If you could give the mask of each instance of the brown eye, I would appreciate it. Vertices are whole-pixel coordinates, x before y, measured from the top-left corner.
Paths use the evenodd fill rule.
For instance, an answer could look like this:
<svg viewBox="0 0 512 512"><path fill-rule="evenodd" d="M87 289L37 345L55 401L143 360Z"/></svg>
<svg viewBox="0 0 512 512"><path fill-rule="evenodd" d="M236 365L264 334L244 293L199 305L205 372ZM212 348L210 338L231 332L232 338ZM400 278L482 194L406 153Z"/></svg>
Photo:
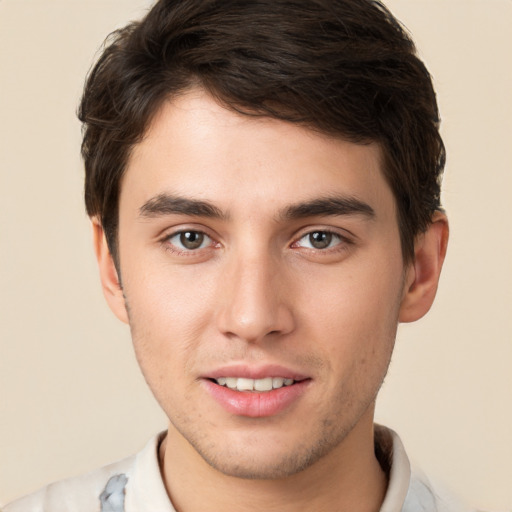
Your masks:
<svg viewBox="0 0 512 512"><path fill-rule="evenodd" d="M303 235L294 245L296 247L300 247L309 249L322 250L334 248L334 247L348 242L345 238L338 234L327 230L320 230L316 231L312 231Z"/></svg>
<svg viewBox="0 0 512 512"><path fill-rule="evenodd" d="M191 250L200 248L204 241L204 234L199 232L193 231L188 231L180 233L180 242L184 248Z"/></svg>
<svg viewBox="0 0 512 512"><path fill-rule="evenodd" d="M308 235L310 244L312 248L319 249L323 249L327 248L331 245L333 237L333 233L322 231L316 231L318 232L313 232Z"/></svg>
<svg viewBox="0 0 512 512"><path fill-rule="evenodd" d="M181 251L190 251L204 248L205 247L212 243L211 238L206 234L199 231L182 231L170 236L167 240L172 246Z"/></svg>

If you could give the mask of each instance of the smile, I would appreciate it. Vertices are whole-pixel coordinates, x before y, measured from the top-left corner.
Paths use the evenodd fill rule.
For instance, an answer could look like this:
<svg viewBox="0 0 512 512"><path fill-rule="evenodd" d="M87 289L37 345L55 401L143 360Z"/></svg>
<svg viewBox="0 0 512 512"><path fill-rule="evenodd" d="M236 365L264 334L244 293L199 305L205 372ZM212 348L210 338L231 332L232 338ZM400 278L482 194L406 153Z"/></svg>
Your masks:
<svg viewBox="0 0 512 512"><path fill-rule="evenodd" d="M226 387L233 390L242 391L246 391L267 392L294 384L294 380L289 378L279 377L269 377L257 379L230 377L220 377L214 380L218 385Z"/></svg>
<svg viewBox="0 0 512 512"><path fill-rule="evenodd" d="M312 384L312 379L295 380L290 378L278 377L267 377L258 379L235 377L217 377L201 380L205 390L224 410L233 415L255 418L273 416L283 412L301 399L302 396Z"/></svg>

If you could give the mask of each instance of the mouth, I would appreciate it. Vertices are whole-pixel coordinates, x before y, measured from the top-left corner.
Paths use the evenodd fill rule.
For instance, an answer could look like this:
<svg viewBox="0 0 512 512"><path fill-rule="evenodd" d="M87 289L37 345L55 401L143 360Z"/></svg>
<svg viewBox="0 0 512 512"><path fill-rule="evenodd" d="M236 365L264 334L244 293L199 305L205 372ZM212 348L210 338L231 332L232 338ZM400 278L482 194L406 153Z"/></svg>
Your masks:
<svg viewBox="0 0 512 512"><path fill-rule="evenodd" d="M211 379L211 381L221 386L228 388L232 390L250 392L268 392L292 385L300 381L289 378L281 377L268 377L256 379L236 377L220 377L215 379Z"/></svg>
<svg viewBox="0 0 512 512"><path fill-rule="evenodd" d="M300 401L302 396L306 393L312 383L312 379L307 376L298 374L281 366L269 366L262 368L253 368L242 366L219 369L201 379L205 390L224 410L233 415L255 418L273 416L284 412Z"/></svg>

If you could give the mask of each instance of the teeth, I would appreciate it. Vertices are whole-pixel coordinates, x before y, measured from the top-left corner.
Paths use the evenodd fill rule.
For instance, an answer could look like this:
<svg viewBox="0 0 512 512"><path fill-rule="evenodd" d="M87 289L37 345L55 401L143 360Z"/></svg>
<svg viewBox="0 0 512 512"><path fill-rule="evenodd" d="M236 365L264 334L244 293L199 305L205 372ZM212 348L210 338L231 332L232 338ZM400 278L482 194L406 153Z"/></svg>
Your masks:
<svg viewBox="0 0 512 512"><path fill-rule="evenodd" d="M294 379L287 379L280 377L270 377L259 379L238 378L232 377L222 377L215 379L218 384L234 390L243 391L257 391L261 392L270 391L273 389L278 389L284 386L289 386L294 383Z"/></svg>
<svg viewBox="0 0 512 512"><path fill-rule="evenodd" d="M282 387L284 383L284 378L279 377L275 377L271 380L273 381L272 384L274 389L276 389Z"/></svg>
<svg viewBox="0 0 512 512"><path fill-rule="evenodd" d="M254 380L252 379L242 378L238 378L236 388L240 391L252 391L254 388Z"/></svg>
<svg viewBox="0 0 512 512"><path fill-rule="evenodd" d="M273 379L270 377L267 378L254 380L254 390L259 391L269 391L273 389Z"/></svg>
<svg viewBox="0 0 512 512"><path fill-rule="evenodd" d="M237 378L229 377L227 378L226 379L226 386L231 389L236 389L238 380Z"/></svg>

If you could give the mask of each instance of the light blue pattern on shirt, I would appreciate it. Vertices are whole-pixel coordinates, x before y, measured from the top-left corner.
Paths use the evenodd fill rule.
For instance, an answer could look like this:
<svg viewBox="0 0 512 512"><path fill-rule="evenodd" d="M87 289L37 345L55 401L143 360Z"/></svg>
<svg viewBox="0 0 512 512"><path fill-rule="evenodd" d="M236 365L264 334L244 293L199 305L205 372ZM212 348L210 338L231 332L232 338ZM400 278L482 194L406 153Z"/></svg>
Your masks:
<svg viewBox="0 0 512 512"><path fill-rule="evenodd" d="M128 479L125 474L119 474L110 478L100 496L101 506L101 512L124 512L125 493L125 489Z"/></svg>

